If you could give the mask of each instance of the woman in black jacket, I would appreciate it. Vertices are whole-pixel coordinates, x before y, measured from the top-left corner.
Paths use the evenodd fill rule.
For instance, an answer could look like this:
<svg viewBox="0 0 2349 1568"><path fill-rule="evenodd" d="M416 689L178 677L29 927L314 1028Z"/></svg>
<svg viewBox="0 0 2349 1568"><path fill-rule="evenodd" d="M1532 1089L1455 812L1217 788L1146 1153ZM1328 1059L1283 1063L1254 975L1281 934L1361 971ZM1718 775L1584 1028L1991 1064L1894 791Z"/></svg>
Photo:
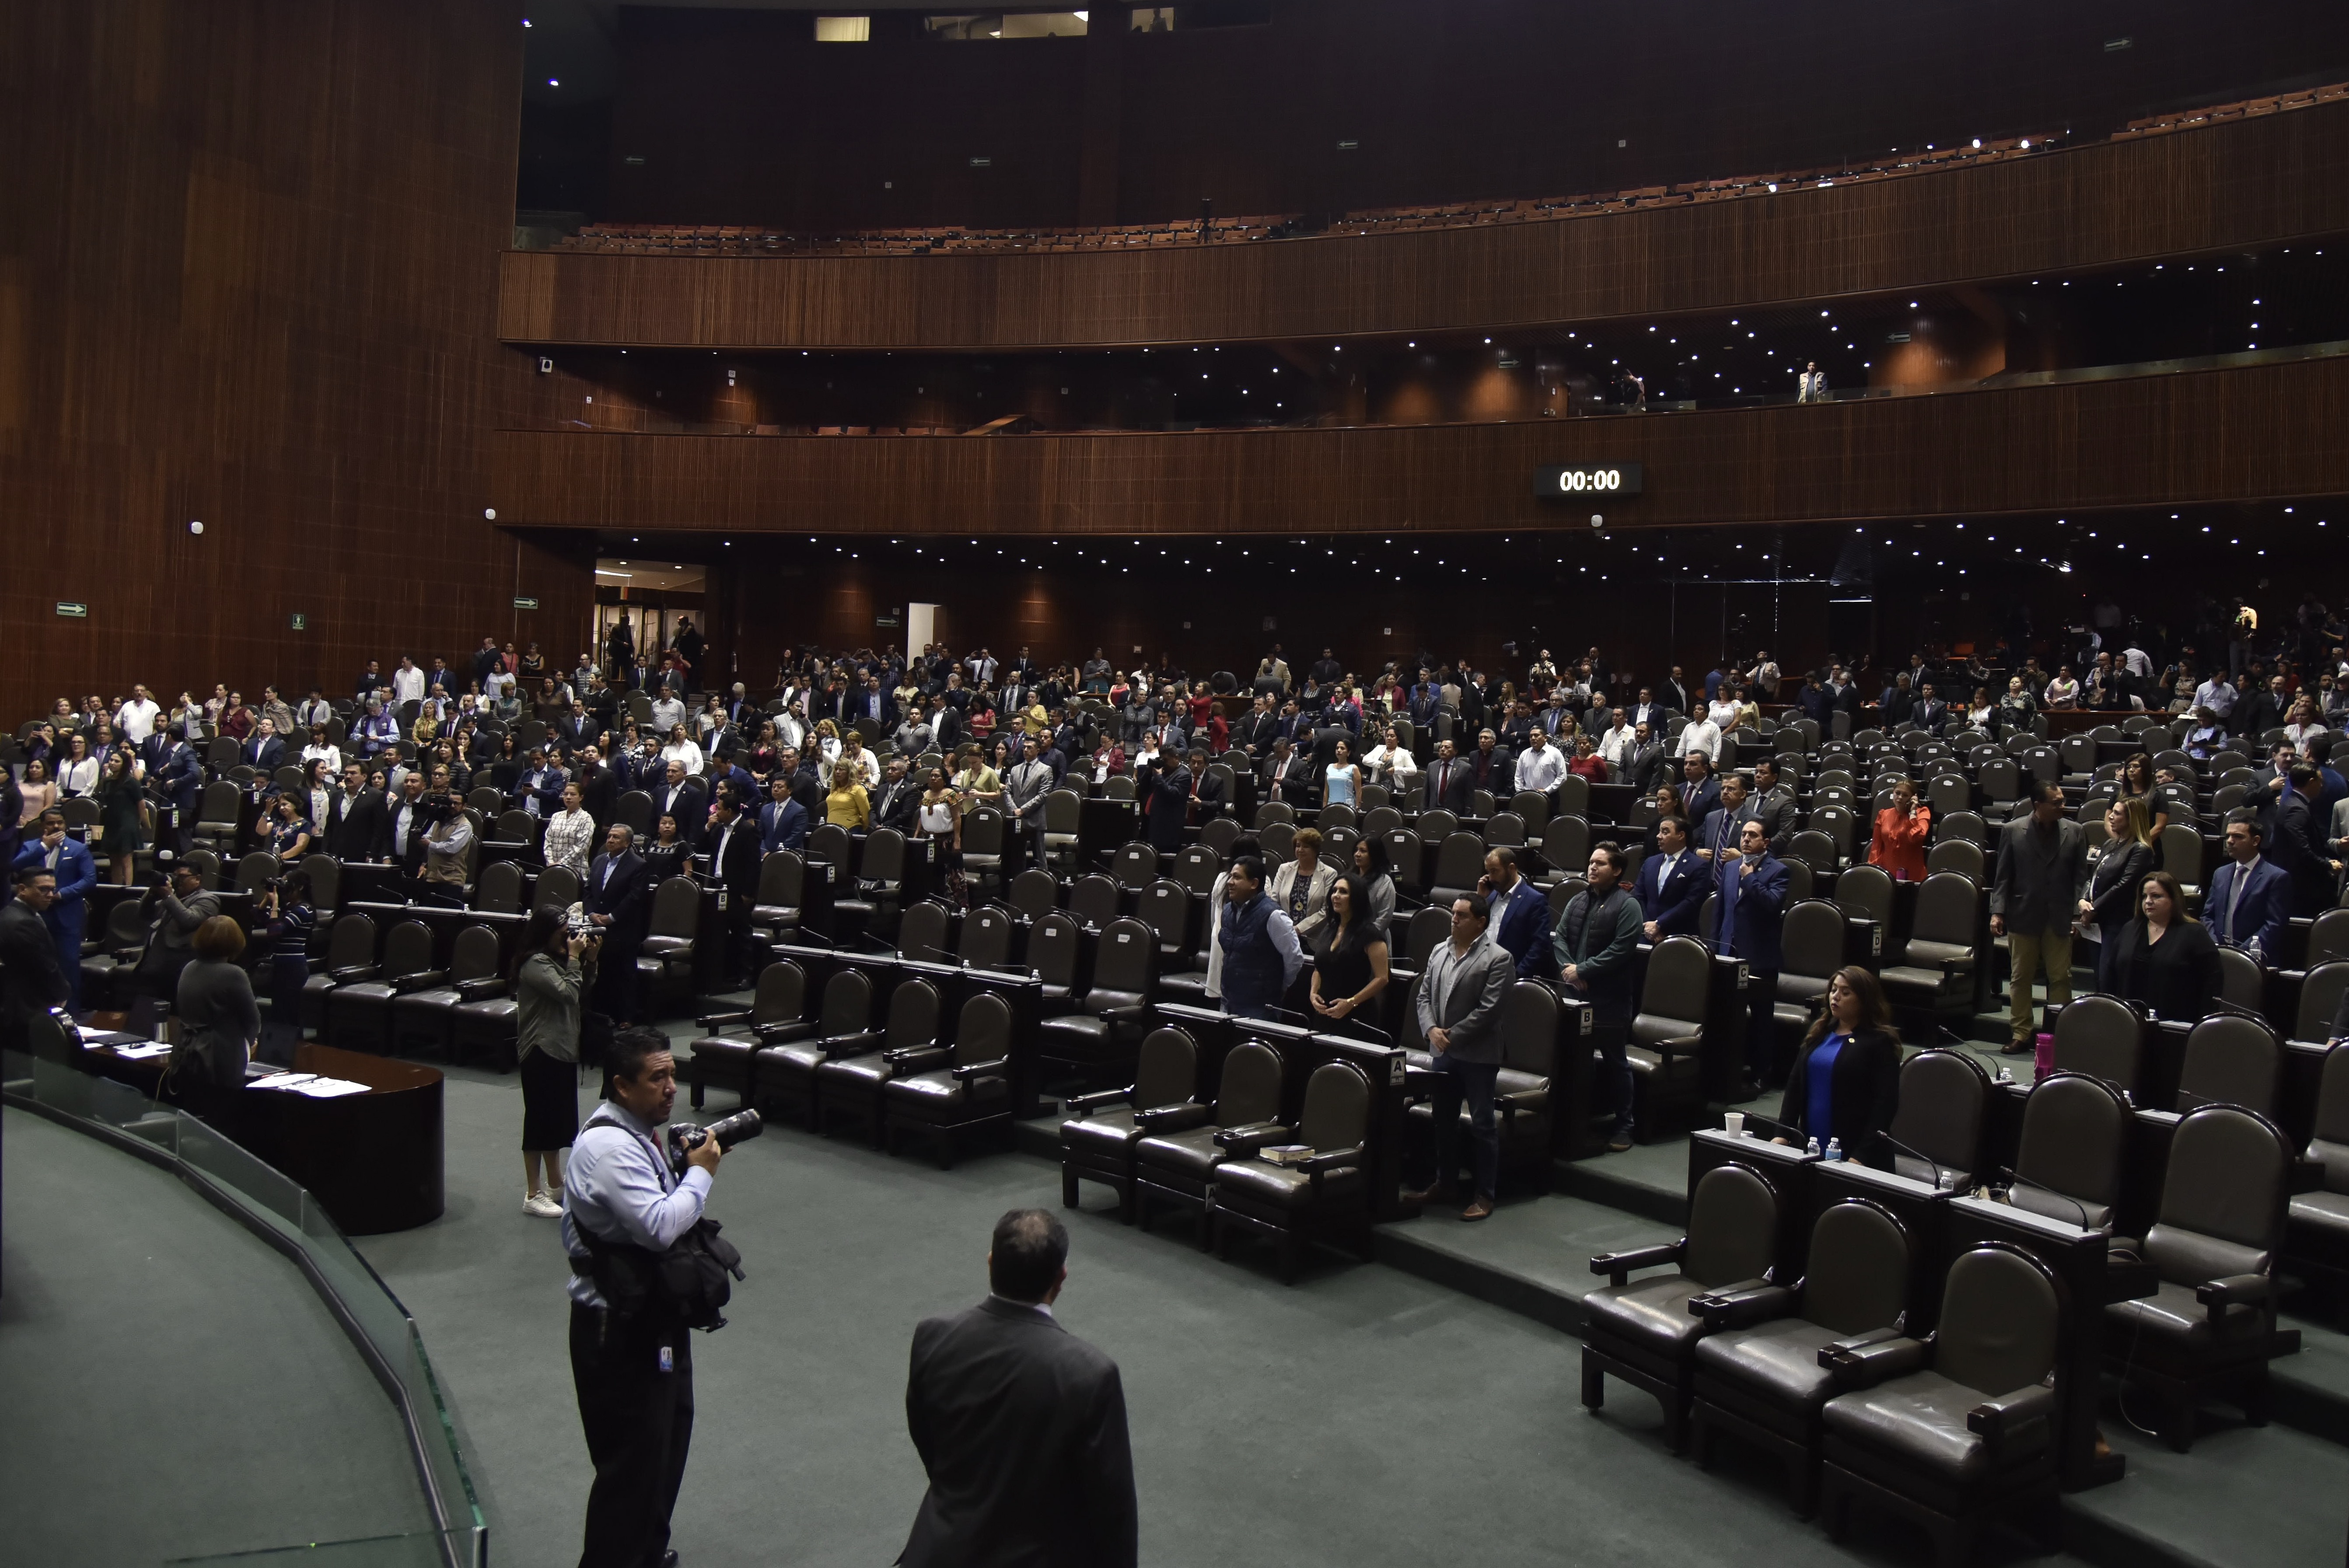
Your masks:
<svg viewBox="0 0 2349 1568"><path fill-rule="evenodd" d="M1829 981L1826 1008L1810 1028L1795 1056L1778 1119L1786 1134L1775 1141L1792 1144L1839 1141L1841 1158L1888 1171L1892 1166L1891 1149L1880 1140L1897 1111L1901 1052L1888 1001L1875 975L1855 966L1837 970Z"/></svg>
<svg viewBox="0 0 2349 1568"><path fill-rule="evenodd" d="M2104 819L2109 837L2098 850L2077 907L2081 926L2094 928L2102 951L2117 941L2137 914L2138 895L2145 877L2156 868L2157 852L2145 797L2125 797L2110 803Z"/></svg>
<svg viewBox="0 0 2349 1568"><path fill-rule="evenodd" d="M2105 944L2098 965L2098 990L2147 1006L2159 1020L2199 1021L2211 1011L2211 1003L2220 991L2222 974L2216 944L2208 928L2188 914L2180 883L2169 872L2152 872L2142 880L2137 918Z"/></svg>

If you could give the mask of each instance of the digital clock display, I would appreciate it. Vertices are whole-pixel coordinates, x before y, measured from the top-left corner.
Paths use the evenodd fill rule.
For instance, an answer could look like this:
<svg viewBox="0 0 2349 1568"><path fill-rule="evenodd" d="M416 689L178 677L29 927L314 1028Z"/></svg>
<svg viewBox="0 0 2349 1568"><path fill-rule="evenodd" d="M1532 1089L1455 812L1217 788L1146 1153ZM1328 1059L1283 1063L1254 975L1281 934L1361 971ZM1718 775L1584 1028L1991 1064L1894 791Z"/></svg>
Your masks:
<svg viewBox="0 0 2349 1568"><path fill-rule="evenodd" d="M1642 492L1643 469L1640 463L1599 463L1537 469L1532 484L1536 497L1549 499L1635 495Z"/></svg>

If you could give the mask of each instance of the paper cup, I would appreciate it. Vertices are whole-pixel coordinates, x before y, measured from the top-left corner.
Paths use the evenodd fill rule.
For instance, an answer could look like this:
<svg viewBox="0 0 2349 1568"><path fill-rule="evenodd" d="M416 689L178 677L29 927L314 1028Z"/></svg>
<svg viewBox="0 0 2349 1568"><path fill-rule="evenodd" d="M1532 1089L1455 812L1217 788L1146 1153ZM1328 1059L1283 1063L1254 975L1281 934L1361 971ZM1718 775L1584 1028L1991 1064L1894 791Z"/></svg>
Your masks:
<svg viewBox="0 0 2349 1568"><path fill-rule="evenodd" d="M1741 1137L1744 1135L1744 1113L1737 1110L1728 1110L1723 1113L1723 1121L1724 1130L1733 1137Z"/></svg>

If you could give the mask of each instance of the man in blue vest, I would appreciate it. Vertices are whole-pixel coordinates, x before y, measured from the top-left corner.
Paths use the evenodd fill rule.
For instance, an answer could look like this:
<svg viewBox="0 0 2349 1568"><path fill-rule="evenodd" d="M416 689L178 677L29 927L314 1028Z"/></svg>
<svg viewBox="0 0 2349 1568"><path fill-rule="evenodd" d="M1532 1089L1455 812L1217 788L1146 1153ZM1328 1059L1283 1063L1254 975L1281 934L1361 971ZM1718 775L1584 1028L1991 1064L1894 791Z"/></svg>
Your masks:
<svg viewBox="0 0 2349 1568"><path fill-rule="evenodd" d="M1257 856L1241 856L1227 875L1226 900L1218 930L1221 961L1220 983L1224 1010L1236 1017L1268 1018L1305 966L1306 960L1289 917L1262 895L1265 868Z"/></svg>

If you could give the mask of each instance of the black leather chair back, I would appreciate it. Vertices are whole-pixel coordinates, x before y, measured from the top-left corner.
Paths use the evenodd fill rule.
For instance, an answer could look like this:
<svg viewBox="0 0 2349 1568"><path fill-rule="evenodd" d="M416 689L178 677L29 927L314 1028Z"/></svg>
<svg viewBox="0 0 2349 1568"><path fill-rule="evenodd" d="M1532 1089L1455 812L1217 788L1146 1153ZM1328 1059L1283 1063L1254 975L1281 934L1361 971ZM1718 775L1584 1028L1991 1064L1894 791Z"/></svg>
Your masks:
<svg viewBox="0 0 2349 1568"><path fill-rule="evenodd" d="M535 907L554 906L564 910L581 899L581 882L578 874L567 866L549 867L540 873L533 896Z"/></svg>
<svg viewBox="0 0 2349 1568"><path fill-rule="evenodd" d="M1953 1262L1946 1280L1933 1369L1960 1386L1996 1397L2041 1383L2055 1367L2063 1331L2064 1304L2057 1284L2046 1268L2016 1248L1992 1243L1971 1249Z"/></svg>
<svg viewBox="0 0 2349 1568"><path fill-rule="evenodd" d="M2349 958L2349 908L2336 908L2323 913L2316 917L2308 934L2302 967L2312 970L2328 961Z"/></svg>
<svg viewBox="0 0 2349 1568"><path fill-rule="evenodd" d="M1133 917L1113 920L1102 928L1090 995L1110 995L1146 999L1154 972L1155 938L1149 926Z"/></svg>
<svg viewBox="0 0 2349 1568"><path fill-rule="evenodd" d="M796 851L779 849L767 853L761 860L760 876L753 904L786 908L797 907L802 903L804 881L804 860Z"/></svg>
<svg viewBox="0 0 2349 1568"><path fill-rule="evenodd" d="M1990 1085L1986 1074L1972 1056L1950 1050L1928 1049L1910 1057L1899 1069L1898 1108L1888 1130L1893 1139L1922 1152L1946 1173L1970 1173L1975 1170ZM1935 1180L1931 1165L1895 1150L1896 1173L1928 1182Z"/></svg>
<svg viewBox="0 0 2349 1568"><path fill-rule="evenodd" d="M382 969L385 978L393 979L420 973L432 967L433 937L430 928L420 921L404 920L393 926L386 936Z"/></svg>
<svg viewBox="0 0 2349 1568"><path fill-rule="evenodd" d="M2349 960L2335 960L2311 967L2304 976L2292 1038L2301 1041L2321 1042L2329 1039L2344 993L2349 993Z"/></svg>
<svg viewBox="0 0 2349 1568"><path fill-rule="evenodd" d="M1952 871L1930 874L1919 887L1910 940L1971 947L1976 938L1980 884L1971 878Z"/></svg>
<svg viewBox="0 0 2349 1568"><path fill-rule="evenodd" d="M510 809L499 813L494 820L497 837L501 841L535 845L538 841L539 819L523 810Z"/></svg>
<svg viewBox="0 0 2349 1568"><path fill-rule="evenodd" d="M2349 1192L2349 1044L2331 1048L2323 1063L2312 1138L2306 1150L2306 1158L2323 1162L2323 1190L2335 1193Z"/></svg>
<svg viewBox="0 0 2349 1568"><path fill-rule="evenodd" d="M667 878L656 891L647 935L694 938L698 932L701 893L699 884L688 877L680 875Z"/></svg>
<svg viewBox="0 0 2349 1568"><path fill-rule="evenodd" d="M1513 982L1504 995L1499 1023L1504 1068L1549 1079L1555 1071L1561 1008L1557 994L1539 981L1521 979Z"/></svg>
<svg viewBox="0 0 2349 1568"><path fill-rule="evenodd" d="M237 891L251 894L259 892L282 872L282 867L277 856L266 851L256 851L244 855L238 861L234 884Z"/></svg>
<svg viewBox="0 0 2349 1568"><path fill-rule="evenodd" d="M1161 878L1143 887L1138 905L1138 916L1151 927L1163 953L1171 956L1180 952L1187 940L1192 902L1190 893L1179 882Z"/></svg>
<svg viewBox="0 0 2349 1568"><path fill-rule="evenodd" d="M869 975L861 969L846 968L836 971L825 985L817 1034L826 1039L863 1032L870 1027L873 999L873 983Z"/></svg>
<svg viewBox="0 0 2349 1568"><path fill-rule="evenodd" d="M1296 828L1292 821L1285 819L1268 822L1258 830L1257 838L1261 857L1271 866L1293 858Z"/></svg>
<svg viewBox="0 0 2349 1568"><path fill-rule="evenodd" d="M1071 890L1068 908L1070 913L1095 928L1105 928L1118 918L1121 900L1119 884L1109 876L1096 872L1079 878Z"/></svg>
<svg viewBox="0 0 2349 1568"><path fill-rule="evenodd" d="M1847 1336L1898 1324L1906 1309L1906 1287L1910 1276L1910 1245L1905 1229L1880 1206L1858 1199L1829 1205L1815 1222L1808 1254L1803 1298L1803 1317Z"/></svg>
<svg viewBox="0 0 2349 1568"><path fill-rule="evenodd" d="M1965 876L1979 887L1987 882L1986 858L1981 846L1964 839L1944 838L1929 851L1926 863L1928 873L1947 872Z"/></svg>
<svg viewBox="0 0 2349 1568"><path fill-rule="evenodd" d="M1893 913L1893 881L1879 866L1857 864L1844 871L1836 880L1834 901L1850 915L1877 921L1889 926Z"/></svg>
<svg viewBox="0 0 2349 1568"><path fill-rule="evenodd" d="M1580 874L1586 870L1589 856L1590 830L1588 822L1581 816L1563 815L1549 819L1542 831L1540 852L1544 861L1568 875Z"/></svg>
<svg viewBox="0 0 2349 1568"><path fill-rule="evenodd" d="M449 976L451 983L492 977L500 972L501 944L496 933L487 926L471 925L460 931L453 944Z"/></svg>
<svg viewBox="0 0 2349 1568"><path fill-rule="evenodd" d="M1276 1119L1279 1113L1283 1068L1278 1052L1259 1040L1245 1040L1234 1046L1224 1057L1215 1118L1218 1126L1234 1127Z"/></svg>
<svg viewBox="0 0 2349 1568"><path fill-rule="evenodd" d="M2220 997L2237 1006L2258 1012L2263 1002L2264 980L2260 964L2248 954L2237 948L2222 946L2218 949L2221 979Z"/></svg>
<svg viewBox="0 0 2349 1568"><path fill-rule="evenodd" d="M905 875L905 841L902 832L894 828L881 827L871 830L866 839L858 869L858 879L893 888L902 883Z"/></svg>
<svg viewBox="0 0 2349 1568"><path fill-rule="evenodd" d="M934 900L923 900L904 910L897 934L897 951L902 957L922 963L945 964L956 961L948 947L951 913L946 905Z"/></svg>
<svg viewBox="0 0 2349 1568"><path fill-rule="evenodd" d="M2166 1281L2195 1285L2213 1278L2268 1272L2282 1237L2292 1153L2279 1130L2262 1116L2231 1106L2205 1106L2182 1117L2173 1133L2158 1220L2145 1238L2145 1254Z"/></svg>
<svg viewBox="0 0 2349 1568"><path fill-rule="evenodd" d="M1053 911L1036 922L1030 933L1027 961L1044 985L1063 987L1073 986L1081 965L1082 946L1082 927L1073 915L1062 911Z"/></svg>
<svg viewBox="0 0 2349 1568"><path fill-rule="evenodd" d="M1259 803L1255 813L1252 827L1259 833L1275 822L1294 823L1295 809L1284 800L1268 799Z"/></svg>
<svg viewBox="0 0 2349 1568"><path fill-rule="evenodd" d="M1547 796L1532 790L1520 790L1514 794L1507 803L1506 810L1522 820L1530 832L1540 833L1549 819L1549 807Z"/></svg>
<svg viewBox="0 0 2349 1568"><path fill-rule="evenodd" d="M1356 811L1352 806L1345 802L1336 802L1321 807L1317 814L1316 825L1326 837L1331 830L1338 828L1352 828L1356 822Z"/></svg>
<svg viewBox="0 0 2349 1568"><path fill-rule="evenodd" d="M1380 837L1404 825L1401 810L1391 804L1367 804L1357 825L1361 832L1366 837ZM1365 785L1366 798L1368 790L1378 787Z"/></svg>
<svg viewBox="0 0 2349 1568"><path fill-rule="evenodd" d="M518 863L510 861L494 862L482 870L477 881L474 907L487 913L511 913L519 912L523 894L523 871Z"/></svg>
<svg viewBox="0 0 2349 1568"><path fill-rule="evenodd" d="M1012 879L1008 899L1013 908L1031 920L1040 920L1058 908L1060 885L1051 873L1040 868L1031 867L1021 872Z"/></svg>
<svg viewBox="0 0 2349 1568"><path fill-rule="evenodd" d="M965 816L962 827L963 848L966 854L999 855L1003 852L1007 820L999 809L992 805L982 805L974 809Z"/></svg>
<svg viewBox="0 0 2349 1568"><path fill-rule="evenodd" d="M986 907L973 910L964 916L955 956L963 964L977 966L1000 966L1010 962L1013 928L1010 918L1000 909Z"/></svg>
<svg viewBox="0 0 2349 1568"><path fill-rule="evenodd" d="M1783 920L1779 994L1787 1000L1806 999L1825 991L1833 974L1843 965L1847 943L1844 912L1831 901L1811 899L1791 904Z"/></svg>
<svg viewBox="0 0 2349 1568"><path fill-rule="evenodd" d="M1122 846L1115 852L1111 861L1110 874L1122 887L1139 892L1158 878L1158 853L1151 844L1142 841L1133 841Z"/></svg>
<svg viewBox="0 0 2349 1568"><path fill-rule="evenodd" d="M1486 844L1475 834L1464 831L1452 831L1442 840L1429 883L1432 889L1474 889L1483 875Z"/></svg>
<svg viewBox="0 0 2349 1568"><path fill-rule="evenodd" d="M2126 1004L2111 996L2097 995L2076 999L2059 1012L2054 1034L2054 1065L2057 1069L2085 1072L2103 1078L2125 1092L2133 1090L2137 1079L2142 1047L2143 1025L2138 1017Z"/></svg>
<svg viewBox="0 0 2349 1568"><path fill-rule="evenodd" d="M1527 841L1527 827L1524 819L1513 811L1502 810L1495 813L1486 822L1483 841L1487 846L1523 847Z"/></svg>
<svg viewBox="0 0 2349 1568"><path fill-rule="evenodd" d="M844 870L852 863L854 844L848 830L834 823L825 822L814 828L807 838L805 853L808 859L823 861Z"/></svg>
<svg viewBox="0 0 2349 1568"><path fill-rule="evenodd" d="M1428 905L1413 913L1406 927L1403 944L1404 957L1412 965L1423 967L1438 944L1448 939L1451 923L1451 910L1449 906Z"/></svg>
<svg viewBox="0 0 2349 1568"><path fill-rule="evenodd" d="M753 1025L793 1022L802 1017L805 1002L805 974L796 963L785 959L771 963L760 972L753 997L751 1018Z"/></svg>
<svg viewBox="0 0 2349 1568"><path fill-rule="evenodd" d="M1241 825L1236 819L1229 817L1217 817L1202 825L1198 843L1215 852L1219 858L1228 855L1242 834Z"/></svg>
<svg viewBox="0 0 2349 1568"><path fill-rule="evenodd" d="M952 1057L955 1065L965 1067L1005 1058L1010 1052L1014 1020L1009 1004L1000 994L982 991L967 1000L959 1016Z"/></svg>
<svg viewBox="0 0 2349 1568"><path fill-rule="evenodd" d="M936 1039L940 1018L940 997L936 988L926 979L917 978L900 983L891 994L885 1034L886 1049L903 1049L929 1045Z"/></svg>
<svg viewBox="0 0 2349 1568"><path fill-rule="evenodd" d="M364 912L342 914L335 923L330 937L326 966L329 971L367 965L374 961L378 931L374 919Z"/></svg>
<svg viewBox="0 0 2349 1568"><path fill-rule="evenodd" d="M1192 1036L1178 1027L1161 1026L1145 1037L1139 1048L1135 1081L1128 1102L1135 1111L1189 1101L1195 1088L1197 1048Z"/></svg>
<svg viewBox="0 0 2349 1568"><path fill-rule="evenodd" d="M1417 820L1416 828L1423 841L1433 841L1440 844L1444 838L1459 829L1458 814L1441 807L1422 812Z"/></svg>
<svg viewBox="0 0 2349 1568"><path fill-rule="evenodd" d="M651 832L654 819L654 803L649 792L632 789L622 793L615 803L614 813L615 820L629 828L635 836L641 840Z"/></svg>
<svg viewBox="0 0 2349 1568"><path fill-rule="evenodd" d="M1639 1011L1633 1025L1634 1038L1669 1037L1698 1033L1702 1026L1708 992L1711 955L1701 941L1683 935L1668 937L1651 949Z"/></svg>
<svg viewBox="0 0 2349 1568"><path fill-rule="evenodd" d="M2231 1015L2215 1015L2199 1021L2188 1036L2175 1109L2181 1113L2209 1104L2230 1104L2271 1116L2282 1054L2282 1045L2271 1029L2260 1020Z"/></svg>
<svg viewBox="0 0 2349 1568"><path fill-rule="evenodd" d="M1683 1274L1699 1284L1714 1287L1762 1277L1773 1264L1778 1224L1778 1199L1771 1185L1749 1167L1733 1162L1713 1167L1700 1178L1692 1195Z"/></svg>
<svg viewBox="0 0 2349 1568"><path fill-rule="evenodd" d="M1362 1073L1350 1063L1332 1061L1319 1066L1308 1078L1296 1140L1322 1151L1342 1150L1361 1145L1367 1138L1371 1088Z"/></svg>
<svg viewBox="0 0 2349 1568"><path fill-rule="evenodd" d="M2131 1113L2116 1090L2100 1076L2057 1070L2035 1083L2025 1101L2010 1202L2015 1206L2087 1229L2109 1229L2120 1192Z"/></svg>
<svg viewBox="0 0 2349 1568"><path fill-rule="evenodd" d="M314 909L322 912L333 910L338 902L340 862L329 854L318 852L305 856L300 868L308 877L310 885L310 901Z"/></svg>
<svg viewBox="0 0 2349 1568"><path fill-rule="evenodd" d="M1176 858L1174 870L1174 879L1187 892L1204 897L1211 894L1222 871L1220 858L1202 842L1185 847Z"/></svg>

